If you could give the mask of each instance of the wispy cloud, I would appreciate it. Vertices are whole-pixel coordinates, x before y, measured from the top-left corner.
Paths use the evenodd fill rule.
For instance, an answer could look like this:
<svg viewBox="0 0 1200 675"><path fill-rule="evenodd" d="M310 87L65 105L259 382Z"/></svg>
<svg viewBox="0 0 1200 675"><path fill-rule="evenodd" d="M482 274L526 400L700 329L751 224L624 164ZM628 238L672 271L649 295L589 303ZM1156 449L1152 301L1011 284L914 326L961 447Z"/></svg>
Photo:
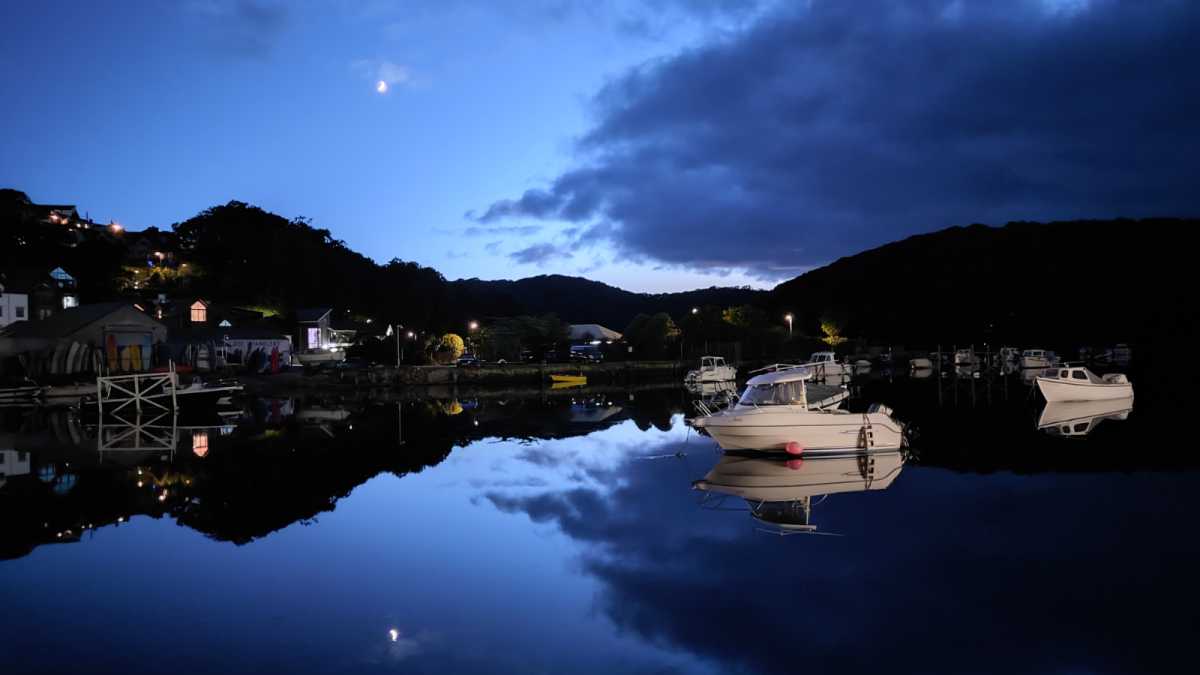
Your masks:
<svg viewBox="0 0 1200 675"><path fill-rule="evenodd" d="M409 67L389 60L373 59L362 59L351 62L351 70L359 76L371 82L380 94L385 93L398 86L412 85L415 81L412 71Z"/></svg>
<svg viewBox="0 0 1200 675"><path fill-rule="evenodd" d="M256 59L265 58L273 49L289 22L290 8L285 3L266 0L191 0L182 5L182 10L202 18L202 31L215 51L222 55Z"/></svg>
<svg viewBox="0 0 1200 675"><path fill-rule="evenodd" d="M534 264L541 266L552 260L573 258L573 254L551 243L541 243L532 245L509 254L509 258L520 264Z"/></svg>

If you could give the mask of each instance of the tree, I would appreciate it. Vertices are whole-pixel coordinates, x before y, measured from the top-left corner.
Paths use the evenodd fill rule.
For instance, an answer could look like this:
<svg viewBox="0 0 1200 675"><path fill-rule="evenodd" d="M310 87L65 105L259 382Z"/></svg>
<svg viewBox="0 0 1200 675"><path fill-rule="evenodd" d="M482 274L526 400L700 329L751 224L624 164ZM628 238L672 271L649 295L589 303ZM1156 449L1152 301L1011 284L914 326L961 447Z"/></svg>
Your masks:
<svg viewBox="0 0 1200 675"><path fill-rule="evenodd" d="M638 314L625 330L625 340L632 345L641 357L661 357L667 349L680 335L680 331L669 315L663 312L652 315Z"/></svg>
<svg viewBox="0 0 1200 675"><path fill-rule="evenodd" d="M836 347L846 342L847 338L843 337L840 333L840 328L835 322L827 318L821 321L820 327L825 336L821 340L832 347Z"/></svg>
<svg viewBox="0 0 1200 675"><path fill-rule="evenodd" d="M458 359L465 351L465 344L462 338L458 335L454 333L448 333L442 336L440 346L440 350L449 352L452 360Z"/></svg>

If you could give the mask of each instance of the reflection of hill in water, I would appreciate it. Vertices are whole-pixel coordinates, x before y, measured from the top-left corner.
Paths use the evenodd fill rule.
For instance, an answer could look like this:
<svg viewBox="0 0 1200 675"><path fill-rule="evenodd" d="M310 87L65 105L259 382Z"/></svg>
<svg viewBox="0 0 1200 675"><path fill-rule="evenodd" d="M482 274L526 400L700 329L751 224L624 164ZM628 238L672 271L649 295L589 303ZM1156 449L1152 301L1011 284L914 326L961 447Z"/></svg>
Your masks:
<svg viewBox="0 0 1200 675"><path fill-rule="evenodd" d="M160 420L139 439L143 448L97 451L97 427L83 425L73 413L63 410L5 417L0 445L29 460L29 474L8 477L0 492L0 558L20 557L42 544L76 541L90 530L141 515L172 518L215 539L243 544L332 509L356 487L385 471L401 477L441 463L453 450L484 438L553 439L584 435L632 419L640 429L670 429L671 415L681 411L678 393L636 393L589 395L584 391L573 397L410 402L402 404L343 403L335 399L254 400L237 419L179 420L172 435L169 423ZM146 448L151 431L161 437L165 423L172 447ZM103 434L107 440L124 434L122 427L109 425Z"/></svg>

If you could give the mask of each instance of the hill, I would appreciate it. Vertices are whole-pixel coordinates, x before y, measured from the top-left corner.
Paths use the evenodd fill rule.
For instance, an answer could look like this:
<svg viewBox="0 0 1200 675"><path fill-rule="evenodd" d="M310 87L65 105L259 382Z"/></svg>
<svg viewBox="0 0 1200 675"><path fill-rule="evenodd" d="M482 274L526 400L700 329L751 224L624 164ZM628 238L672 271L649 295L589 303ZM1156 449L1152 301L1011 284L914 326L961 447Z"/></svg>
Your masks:
<svg viewBox="0 0 1200 675"><path fill-rule="evenodd" d="M844 334L906 344L1010 342L1020 345L1072 346L1103 341L1155 341L1195 332L1197 315L1190 280L1194 255L1187 234L1197 231L1198 219L1078 220L1048 223L1014 222L1001 227L970 225L912 237L850 256L781 284L771 291L769 304L775 311L796 313L798 323L814 333L821 317L830 317L842 325Z"/></svg>
<svg viewBox="0 0 1200 675"><path fill-rule="evenodd" d="M768 292L744 288L714 287L683 292L655 294L636 293L584 278L559 275L542 275L516 280L487 280L471 279L450 282L457 297L466 298L486 316L553 313L569 323L599 323L622 332L636 314L665 312L679 318L690 312L692 307L707 306L725 307L748 304L762 304L768 297Z"/></svg>

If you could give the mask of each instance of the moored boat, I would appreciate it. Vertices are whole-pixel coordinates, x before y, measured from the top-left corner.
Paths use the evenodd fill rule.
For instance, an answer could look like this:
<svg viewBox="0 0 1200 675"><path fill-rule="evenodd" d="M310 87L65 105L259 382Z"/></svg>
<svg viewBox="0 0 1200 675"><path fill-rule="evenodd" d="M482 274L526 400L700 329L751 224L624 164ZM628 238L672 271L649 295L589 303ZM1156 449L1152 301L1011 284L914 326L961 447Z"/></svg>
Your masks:
<svg viewBox="0 0 1200 675"><path fill-rule="evenodd" d="M722 356L702 356L699 369L689 371L685 377L685 384L724 382L735 381L738 372L735 367L727 364Z"/></svg>
<svg viewBox="0 0 1200 675"><path fill-rule="evenodd" d="M344 361L346 357L345 352L337 348L324 349L318 348L316 349L310 349L295 353L293 356L298 362L306 367L328 365L339 363Z"/></svg>
<svg viewBox="0 0 1200 675"><path fill-rule="evenodd" d="M1026 369L1041 368L1047 368L1057 365L1058 361L1057 355L1052 351L1041 349L1027 349L1022 352L1020 361L1021 367Z"/></svg>
<svg viewBox="0 0 1200 675"><path fill-rule="evenodd" d="M737 403L723 410L690 420L693 426L704 429L724 450L755 450L796 454L835 454L865 450L901 448L903 441L903 425L894 419L886 406L874 405L865 413L852 413L836 407L849 393L831 394L828 399L812 401L809 393L819 391L807 381L814 377L810 366L793 366L756 376L749 380L745 391Z"/></svg>
<svg viewBox="0 0 1200 675"><path fill-rule="evenodd" d="M1038 387L1047 401L1059 402L1064 401L1091 401L1133 398L1134 393L1132 384L1124 374L1108 374L1100 377L1081 365L1046 370L1035 378Z"/></svg>

